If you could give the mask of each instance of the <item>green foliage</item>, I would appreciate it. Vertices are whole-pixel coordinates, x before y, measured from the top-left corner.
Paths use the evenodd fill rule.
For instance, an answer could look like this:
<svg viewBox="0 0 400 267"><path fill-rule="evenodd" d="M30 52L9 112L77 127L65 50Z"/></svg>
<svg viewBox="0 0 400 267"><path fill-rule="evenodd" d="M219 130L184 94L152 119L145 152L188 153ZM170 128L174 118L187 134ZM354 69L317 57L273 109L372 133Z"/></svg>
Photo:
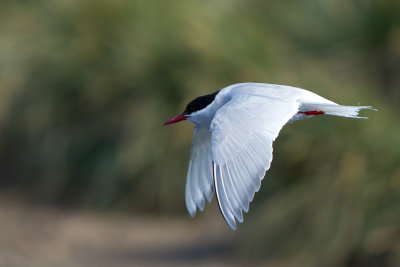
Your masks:
<svg viewBox="0 0 400 267"><path fill-rule="evenodd" d="M0 183L2 191L11 190L24 194L32 201L95 208L109 208L147 212L184 213L183 191L191 137L191 124L165 128L160 126L165 120L182 110L186 102L199 95L209 93L233 83L247 81L286 84L306 88L339 103L373 105L379 112L364 112L371 120L354 120L326 117L299 122L286 126L275 144L274 161L238 234L238 250L245 257L254 257L263 260L281 260L291 266L312 266L343 265L396 266L400 264L400 148L398 113L400 78L400 6L397 0L331 1L159 1L95 1L40 0L36 1L1 1L0 6L0 150Z"/></svg>

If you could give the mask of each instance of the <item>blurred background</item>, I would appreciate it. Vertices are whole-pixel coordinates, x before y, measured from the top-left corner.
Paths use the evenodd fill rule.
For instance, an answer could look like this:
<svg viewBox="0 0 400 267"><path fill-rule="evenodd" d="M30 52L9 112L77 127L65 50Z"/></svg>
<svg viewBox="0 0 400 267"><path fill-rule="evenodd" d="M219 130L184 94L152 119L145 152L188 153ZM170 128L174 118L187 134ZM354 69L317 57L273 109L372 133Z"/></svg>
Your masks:
<svg viewBox="0 0 400 267"><path fill-rule="evenodd" d="M0 8L0 266L173 266L182 265L235 266L253 264L272 266L400 266L400 130L399 117L400 89L400 4L398 0L304 1L200 1L56 0L19 1L1 0ZM355 120L323 116L286 125L274 145L274 162L242 223L235 232L228 229L214 201L192 220L186 213L184 199L185 178L193 126L189 122L162 128L162 123L183 110L187 102L200 95L208 94L234 83L249 81L290 85L307 89L338 103L350 105L371 105L380 112L364 111L369 120Z"/></svg>

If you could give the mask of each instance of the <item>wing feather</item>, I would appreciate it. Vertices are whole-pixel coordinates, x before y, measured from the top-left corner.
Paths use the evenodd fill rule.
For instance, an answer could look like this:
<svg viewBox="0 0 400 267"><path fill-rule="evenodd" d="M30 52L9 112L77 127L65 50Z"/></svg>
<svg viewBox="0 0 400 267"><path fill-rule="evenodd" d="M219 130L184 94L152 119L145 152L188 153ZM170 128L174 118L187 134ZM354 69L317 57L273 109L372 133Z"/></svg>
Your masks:
<svg viewBox="0 0 400 267"><path fill-rule="evenodd" d="M210 129L212 134L211 139L211 146L215 191L221 212L231 229L236 229L235 219L242 223L243 219L242 211L247 212L255 193L259 190L261 182L270 166L272 159L272 145L282 127L298 112L299 104L296 98L290 98L283 100L261 96L247 95L240 95L232 98L229 102L219 109L211 123Z"/></svg>
<svg viewBox="0 0 400 267"><path fill-rule="evenodd" d="M210 203L213 193L213 173L212 166L211 143L211 132L206 128L196 126L194 129L194 134L192 146L190 154L190 158L186 182L185 196L186 206L189 214L193 217L196 213L197 209L203 210L205 201L206 200Z"/></svg>
<svg viewBox="0 0 400 267"><path fill-rule="evenodd" d="M221 168L222 172L224 175L225 194L233 210L233 212L238 221L243 221L242 208L240 202L239 197L233 184L231 175L230 174L229 169L225 163Z"/></svg>
<svg viewBox="0 0 400 267"><path fill-rule="evenodd" d="M231 176L231 180L237 196L241 207L243 211L247 212L249 207L249 195L248 190L246 187L237 171L234 161L228 161L227 166L228 170Z"/></svg>
<svg viewBox="0 0 400 267"><path fill-rule="evenodd" d="M214 181L215 191L218 199L218 203L222 203L219 205L222 215L223 213L224 218L226 218L226 221L231 228L234 229L236 228L236 225L234 217L233 209L227 198L224 181L223 180L223 175L221 172L221 166L217 166L213 163L214 173Z"/></svg>

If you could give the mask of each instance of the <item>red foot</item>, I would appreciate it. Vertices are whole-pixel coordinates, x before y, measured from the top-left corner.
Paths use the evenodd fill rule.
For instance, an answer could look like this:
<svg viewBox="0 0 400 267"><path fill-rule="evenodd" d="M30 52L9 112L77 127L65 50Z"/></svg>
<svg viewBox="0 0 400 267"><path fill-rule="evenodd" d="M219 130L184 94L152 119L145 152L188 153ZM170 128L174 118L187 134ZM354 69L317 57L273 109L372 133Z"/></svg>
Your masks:
<svg viewBox="0 0 400 267"><path fill-rule="evenodd" d="M325 113L322 111L307 111L303 112L297 112L303 114L310 116L317 115L321 115Z"/></svg>

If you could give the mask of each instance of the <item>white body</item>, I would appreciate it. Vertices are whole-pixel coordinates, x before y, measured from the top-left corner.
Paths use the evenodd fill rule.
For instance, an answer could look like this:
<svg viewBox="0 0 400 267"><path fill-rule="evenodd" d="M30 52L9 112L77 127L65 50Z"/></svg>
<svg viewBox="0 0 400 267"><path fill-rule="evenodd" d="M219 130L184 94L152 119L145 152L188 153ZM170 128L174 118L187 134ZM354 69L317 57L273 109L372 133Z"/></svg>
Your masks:
<svg viewBox="0 0 400 267"><path fill-rule="evenodd" d="M259 189L262 180L272 161L272 144L285 124L292 121L312 117L298 112L321 111L325 114L357 118L359 109L368 109L372 107L356 106L342 106L306 90L288 86L254 83L242 83L229 86L221 90L216 96L213 102L203 109L192 114L188 120L196 124L189 164L185 196L187 209L190 215L194 216L197 209L202 210L204 206L205 200L210 201L215 191L220 209L229 226L234 230L236 226L235 217L239 222L243 221L242 211L247 212L254 195Z"/></svg>

